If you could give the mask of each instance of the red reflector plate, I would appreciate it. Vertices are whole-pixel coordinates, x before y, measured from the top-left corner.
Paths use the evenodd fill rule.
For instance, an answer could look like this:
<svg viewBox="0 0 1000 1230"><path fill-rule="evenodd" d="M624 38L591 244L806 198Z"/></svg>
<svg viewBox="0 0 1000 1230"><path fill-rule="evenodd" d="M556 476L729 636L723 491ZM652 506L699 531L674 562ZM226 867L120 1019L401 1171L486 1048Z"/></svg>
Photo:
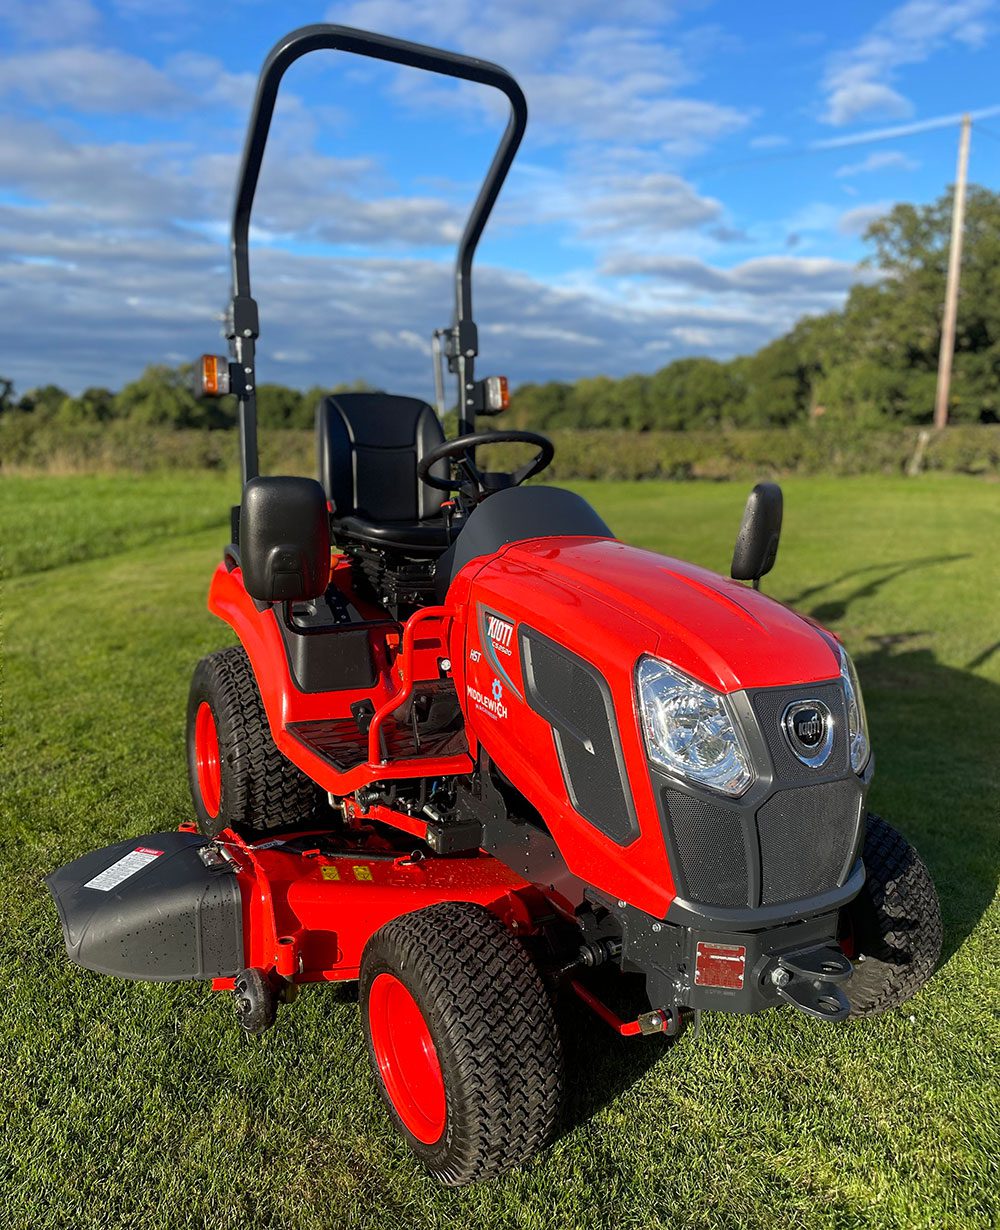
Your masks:
<svg viewBox="0 0 1000 1230"><path fill-rule="evenodd" d="M732 989L743 989L746 954L746 946L727 945L704 942L697 942L696 954L695 985Z"/></svg>

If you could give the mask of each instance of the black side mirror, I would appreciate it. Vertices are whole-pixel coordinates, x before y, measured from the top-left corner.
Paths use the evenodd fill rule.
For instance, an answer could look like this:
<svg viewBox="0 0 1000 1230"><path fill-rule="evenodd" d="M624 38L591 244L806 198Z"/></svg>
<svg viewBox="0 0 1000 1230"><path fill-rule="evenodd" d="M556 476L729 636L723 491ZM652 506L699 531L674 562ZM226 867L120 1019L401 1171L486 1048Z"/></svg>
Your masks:
<svg viewBox="0 0 1000 1230"><path fill-rule="evenodd" d="M325 492L316 480L300 477L256 477L247 482L242 497L239 532L240 559L245 587L252 598L263 602L300 601L321 596L327 588L330 571L330 527Z"/></svg>
<svg viewBox="0 0 1000 1230"><path fill-rule="evenodd" d="M734 579L752 581L755 589L759 587L760 578L771 570L776 560L782 523L783 499L781 487L774 483L759 483L752 490L748 498L732 558L731 575Z"/></svg>

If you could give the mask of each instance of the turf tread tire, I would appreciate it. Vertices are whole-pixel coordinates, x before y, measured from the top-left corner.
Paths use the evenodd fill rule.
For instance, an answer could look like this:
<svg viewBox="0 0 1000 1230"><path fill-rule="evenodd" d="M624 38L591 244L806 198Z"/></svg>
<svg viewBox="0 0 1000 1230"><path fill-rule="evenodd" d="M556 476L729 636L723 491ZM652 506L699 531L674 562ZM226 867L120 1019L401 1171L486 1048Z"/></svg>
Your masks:
<svg viewBox="0 0 1000 1230"><path fill-rule="evenodd" d="M215 836L225 827L256 833L314 822L322 813L324 802L320 789L279 751L272 737L253 670L244 648L234 645L201 658L194 672L189 695L187 739L189 782L200 829L206 836ZM218 816L211 817L205 809L198 786L194 750L194 730L196 713L203 700L210 704L218 733L221 768L221 796Z"/></svg>
<svg viewBox="0 0 1000 1230"><path fill-rule="evenodd" d="M552 1002L530 955L498 918L479 905L448 901L395 919L381 927L367 945L360 970L360 999L369 1058L384 1102L396 1127L433 1176L446 1185L457 1186L491 1179L527 1161L551 1140L561 1104L563 1057ZM429 1027L442 1066L447 1100L446 1122L441 1138L432 1145L421 1143L406 1129L392 1104L380 1076L368 1019L368 997L373 980L383 971L396 975L413 995Z"/></svg>
<svg viewBox="0 0 1000 1230"><path fill-rule="evenodd" d="M863 891L847 909L855 946L854 972L845 989L853 1017L875 1016L904 1003L925 985L935 969L942 948L942 924L939 899L929 871L909 841L879 816L869 813L863 855L867 876Z"/></svg>

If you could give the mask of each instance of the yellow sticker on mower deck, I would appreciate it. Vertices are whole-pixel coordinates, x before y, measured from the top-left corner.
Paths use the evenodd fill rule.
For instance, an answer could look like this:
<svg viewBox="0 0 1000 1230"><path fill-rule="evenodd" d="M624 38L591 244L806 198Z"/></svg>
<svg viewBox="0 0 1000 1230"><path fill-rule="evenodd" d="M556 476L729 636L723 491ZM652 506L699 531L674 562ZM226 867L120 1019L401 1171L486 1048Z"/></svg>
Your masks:
<svg viewBox="0 0 1000 1230"><path fill-rule="evenodd" d="M366 865L353 865L353 872L357 881L373 881L372 872L370 867Z"/></svg>
<svg viewBox="0 0 1000 1230"><path fill-rule="evenodd" d="M339 871L336 866L326 865L321 868L321 875L323 880L328 881L339 881L340 877Z"/></svg>

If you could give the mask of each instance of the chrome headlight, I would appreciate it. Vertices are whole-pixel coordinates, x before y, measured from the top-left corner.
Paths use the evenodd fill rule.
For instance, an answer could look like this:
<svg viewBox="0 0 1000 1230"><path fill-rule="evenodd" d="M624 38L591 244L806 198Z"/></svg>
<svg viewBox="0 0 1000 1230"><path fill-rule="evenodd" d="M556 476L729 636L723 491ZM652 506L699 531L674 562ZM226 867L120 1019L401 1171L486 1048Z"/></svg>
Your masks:
<svg viewBox="0 0 1000 1230"><path fill-rule="evenodd" d="M679 776L733 796L741 795L754 779L748 750L724 695L706 687L659 659L644 656L639 663L636 676L637 696L647 751L650 759Z"/></svg>
<svg viewBox="0 0 1000 1230"><path fill-rule="evenodd" d="M840 645L840 672L847 706L848 722L848 736L852 769L857 773L861 773L870 757L870 745L865 707L857 674L852 659Z"/></svg>

